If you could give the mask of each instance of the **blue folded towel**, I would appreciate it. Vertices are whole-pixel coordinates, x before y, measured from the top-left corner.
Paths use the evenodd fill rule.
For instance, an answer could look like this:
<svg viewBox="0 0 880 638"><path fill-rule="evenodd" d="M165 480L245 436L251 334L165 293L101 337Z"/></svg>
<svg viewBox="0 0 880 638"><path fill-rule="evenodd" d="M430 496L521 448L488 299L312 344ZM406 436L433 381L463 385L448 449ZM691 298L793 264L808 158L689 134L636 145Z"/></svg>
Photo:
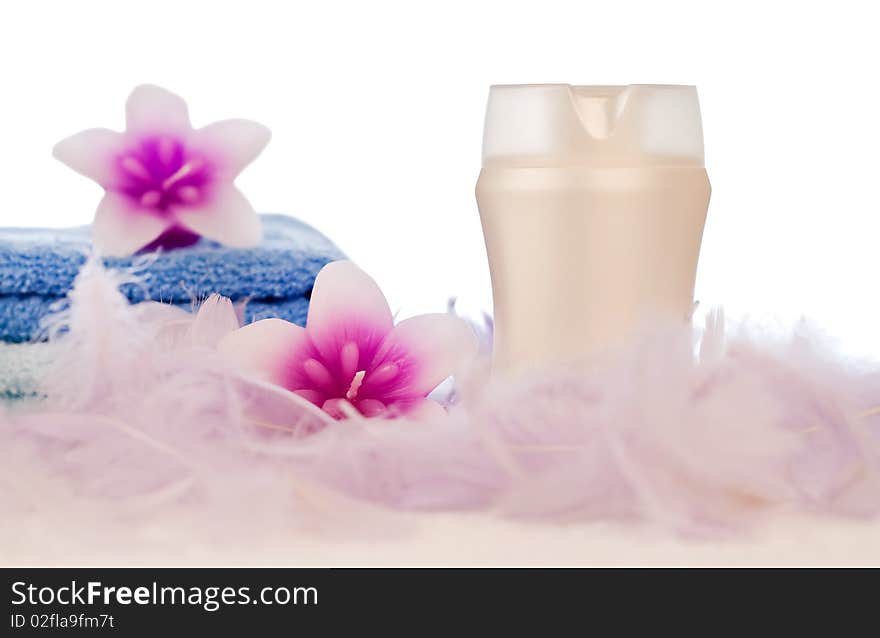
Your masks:
<svg viewBox="0 0 880 638"><path fill-rule="evenodd" d="M34 296L10 296L0 298L0 342L19 343L42 339L46 332L40 328L42 319L50 314L64 309L68 306L66 298L54 298ZM253 299L247 302L244 309L244 322L248 323L267 318L280 318L304 326L306 321L309 304L308 295L284 299ZM183 302L173 302L174 305L187 310L194 309L194 300Z"/></svg>
<svg viewBox="0 0 880 638"><path fill-rule="evenodd" d="M344 258L343 254L331 241L314 229L294 219L281 215L262 215L263 239L259 246L247 249L226 247L204 239L189 247L161 253L139 269L145 257L107 258L104 264L109 268L137 271L138 282L124 284L120 290L133 303L150 300L172 303L188 309L212 293L219 293L237 302L246 300L245 317L247 321L271 317L280 317L302 325L305 321L310 293L317 273L328 262ZM90 250L89 227L60 230L34 229L0 229L0 341L22 342L42 338L41 320L53 310L63 306L65 297Z"/></svg>

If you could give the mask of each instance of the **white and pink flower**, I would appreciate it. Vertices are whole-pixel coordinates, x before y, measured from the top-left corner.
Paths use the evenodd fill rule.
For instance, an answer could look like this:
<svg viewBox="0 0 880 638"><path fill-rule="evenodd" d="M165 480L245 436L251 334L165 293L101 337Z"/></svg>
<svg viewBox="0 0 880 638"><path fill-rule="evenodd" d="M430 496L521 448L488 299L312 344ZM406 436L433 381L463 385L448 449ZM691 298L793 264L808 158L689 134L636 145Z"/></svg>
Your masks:
<svg viewBox="0 0 880 638"><path fill-rule="evenodd" d="M477 352L477 338L466 322L449 314L427 314L403 320L395 326L388 303L376 284L369 276L351 262L337 261L326 265L317 277L309 308L306 329L279 319L266 319L238 329L221 340L218 347L229 359L259 378L279 385L306 399L336 418L358 413L366 417L391 417L436 412L443 409L426 396L446 378L461 370Z"/></svg>
<svg viewBox="0 0 880 638"><path fill-rule="evenodd" d="M100 128L85 130L58 143L53 150L54 156L78 172L96 181L106 192L97 209L92 229L94 246L106 256L124 256L143 249L187 245L201 236L232 246L253 246L260 241L260 223L254 209L233 183L240 172L259 155L270 139L270 131L260 123L239 119L224 120L196 130L191 126L186 103L176 95L156 86L144 85L133 90L126 104L126 131L120 132Z"/></svg>

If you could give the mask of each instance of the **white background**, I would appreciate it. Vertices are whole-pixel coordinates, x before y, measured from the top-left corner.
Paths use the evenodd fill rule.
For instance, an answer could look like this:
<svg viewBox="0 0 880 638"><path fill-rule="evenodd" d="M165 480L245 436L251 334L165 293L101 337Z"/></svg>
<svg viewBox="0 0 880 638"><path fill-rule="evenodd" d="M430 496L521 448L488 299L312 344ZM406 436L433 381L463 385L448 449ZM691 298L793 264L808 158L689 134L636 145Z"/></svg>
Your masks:
<svg viewBox="0 0 880 638"><path fill-rule="evenodd" d="M237 181L258 210L294 214L325 232L377 279L401 316L444 308L446 297L458 294L472 311L490 304L489 282L473 189L478 173L483 112L488 86L494 83L559 82L587 84L667 83L697 84L702 104L707 165L714 191L698 277L697 296L705 305L723 304L734 313L793 321L804 313L854 351L880 355L877 295L880 161L879 24L870 2L531 2L343 2L32 1L0 4L0 225L61 226L89 223L101 189L50 158L53 143L81 129L96 126L123 127L123 102L134 85L147 82L163 85L187 98L195 126L238 115L266 123L275 135L266 152Z"/></svg>

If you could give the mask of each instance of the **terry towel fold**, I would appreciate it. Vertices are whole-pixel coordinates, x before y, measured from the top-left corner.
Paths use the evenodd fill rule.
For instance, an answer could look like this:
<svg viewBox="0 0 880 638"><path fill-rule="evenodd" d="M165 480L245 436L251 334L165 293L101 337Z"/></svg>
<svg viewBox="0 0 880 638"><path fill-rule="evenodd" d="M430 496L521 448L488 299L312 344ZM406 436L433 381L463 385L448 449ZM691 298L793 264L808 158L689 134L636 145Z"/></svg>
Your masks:
<svg viewBox="0 0 880 638"><path fill-rule="evenodd" d="M20 344L0 343L0 406L16 400L40 397L42 392L41 387L43 382L43 378L53 359L54 347L53 343Z"/></svg>
<svg viewBox="0 0 880 638"><path fill-rule="evenodd" d="M150 300L171 303L188 309L212 293L218 293L237 302L248 301L245 307L245 321L278 317L301 324L305 321L309 297L316 275L325 264L345 257L337 247L321 233L297 220L281 215L262 215L263 239L259 246L252 248L230 248L205 240L186 248L164 252L154 257L141 256L105 259L105 265L112 269L124 269L136 273L138 282L123 284L121 290L132 303ZM0 341L19 342L39 339L44 336L40 321L50 312L63 307L64 299L91 248L88 227L58 230L36 229L0 229Z"/></svg>

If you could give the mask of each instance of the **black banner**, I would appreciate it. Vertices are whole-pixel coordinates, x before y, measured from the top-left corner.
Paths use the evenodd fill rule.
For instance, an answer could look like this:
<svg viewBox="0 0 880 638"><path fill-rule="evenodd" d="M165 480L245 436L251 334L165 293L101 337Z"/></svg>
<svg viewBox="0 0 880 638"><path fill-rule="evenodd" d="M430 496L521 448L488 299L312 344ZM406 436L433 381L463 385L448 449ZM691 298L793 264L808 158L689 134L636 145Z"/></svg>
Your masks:
<svg viewBox="0 0 880 638"><path fill-rule="evenodd" d="M841 581L829 571L814 571L811 576L802 571L699 570L389 569L147 569L3 569L6 614L0 635L182 635L186 632L252 635L258 630L278 630L290 635L313 630L319 638L353 633L371 635L435 633L439 629L457 632L453 638L472 635L476 624L498 630L534 628L538 635L579 634L618 635L627 628L674 629L696 624L698 616L710 619L704 629L709 633L720 623L729 628L740 623L753 629L758 618L765 629L773 616L782 617L788 628L797 619L817 621L816 612L833 610L833 599L842 595L841 589L827 587L829 580ZM867 589L861 591L865 610L872 608ZM850 620L859 595L848 599ZM817 573L826 586L810 587ZM599 631L613 623L614 631Z"/></svg>

